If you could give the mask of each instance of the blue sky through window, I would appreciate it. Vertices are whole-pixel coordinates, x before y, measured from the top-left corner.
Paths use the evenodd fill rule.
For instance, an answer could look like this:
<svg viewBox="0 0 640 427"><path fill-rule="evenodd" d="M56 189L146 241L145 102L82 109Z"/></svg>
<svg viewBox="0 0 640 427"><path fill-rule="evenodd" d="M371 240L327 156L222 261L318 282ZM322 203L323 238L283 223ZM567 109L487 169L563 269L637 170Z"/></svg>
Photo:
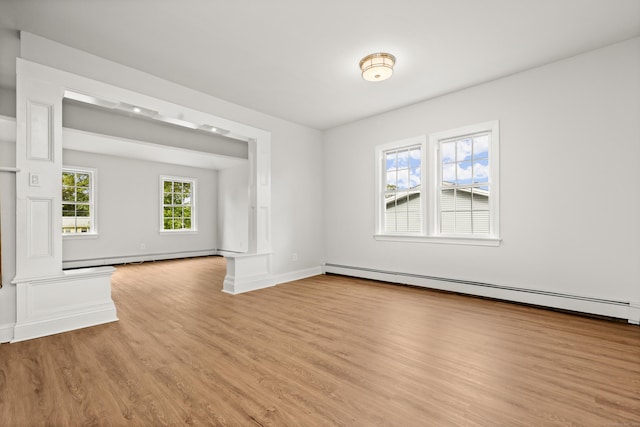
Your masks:
<svg viewBox="0 0 640 427"><path fill-rule="evenodd" d="M408 190L416 187L421 184L421 148L419 147L410 147L405 149L389 151L385 153L385 163L387 190Z"/></svg>
<svg viewBox="0 0 640 427"><path fill-rule="evenodd" d="M488 157L489 145L489 134L486 133L453 140L445 141L440 144L442 168L442 182L454 185L463 185L483 183L488 183L489 169L489 161Z"/></svg>

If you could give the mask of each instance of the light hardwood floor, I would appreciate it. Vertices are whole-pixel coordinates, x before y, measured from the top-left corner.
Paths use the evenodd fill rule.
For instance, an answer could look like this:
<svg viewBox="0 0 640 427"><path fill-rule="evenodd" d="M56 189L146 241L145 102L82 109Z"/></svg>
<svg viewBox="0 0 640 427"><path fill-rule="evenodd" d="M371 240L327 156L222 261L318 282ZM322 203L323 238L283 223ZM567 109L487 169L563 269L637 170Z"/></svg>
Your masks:
<svg viewBox="0 0 640 427"><path fill-rule="evenodd" d="M213 257L119 266L113 280L113 297L118 309L119 322L20 343L0 345L0 426L42 425L263 425L318 426L322 425L393 426L640 426L640 327L482 299L336 276L321 276L236 296L221 293L225 259Z"/></svg>

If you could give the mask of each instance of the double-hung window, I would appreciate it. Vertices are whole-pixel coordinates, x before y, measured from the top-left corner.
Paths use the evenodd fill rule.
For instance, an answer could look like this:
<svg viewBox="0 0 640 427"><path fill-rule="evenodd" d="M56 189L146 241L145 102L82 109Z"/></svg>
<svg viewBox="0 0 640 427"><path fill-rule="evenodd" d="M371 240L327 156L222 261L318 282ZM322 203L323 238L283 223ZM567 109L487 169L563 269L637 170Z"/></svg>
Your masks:
<svg viewBox="0 0 640 427"><path fill-rule="evenodd" d="M422 169L424 146L424 137L408 139L397 143L388 144L379 150L379 161L381 169L380 178L380 201L382 213L379 226L383 234L416 235L423 234L423 222Z"/></svg>
<svg viewBox="0 0 640 427"><path fill-rule="evenodd" d="M498 245L500 241L499 232L499 123L495 121L455 129L382 145L376 148L378 172L377 222L376 239L381 240L402 240L485 245Z"/></svg>
<svg viewBox="0 0 640 427"><path fill-rule="evenodd" d="M439 199L439 233L444 234L479 235L489 235L491 229L490 218L491 214L490 203L492 185L489 181L490 164L489 159L489 141L492 133L485 131L476 133L445 138L436 140L440 170L437 181L437 191Z"/></svg>
<svg viewBox="0 0 640 427"><path fill-rule="evenodd" d="M95 189L97 175L95 169L65 167L62 171L62 233L65 235L80 235L97 234L95 200Z"/></svg>
<svg viewBox="0 0 640 427"><path fill-rule="evenodd" d="M421 169L423 145L419 137L415 139L407 140L382 152L382 160L384 164L383 181L381 190L384 215L384 222L382 226L385 232L409 234L421 233L423 228L423 219L421 201Z"/></svg>
<svg viewBox="0 0 640 427"><path fill-rule="evenodd" d="M196 180L191 178L185 178L162 176L160 180L161 198L161 232L188 232L197 230L196 223L195 197L196 193Z"/></svg>

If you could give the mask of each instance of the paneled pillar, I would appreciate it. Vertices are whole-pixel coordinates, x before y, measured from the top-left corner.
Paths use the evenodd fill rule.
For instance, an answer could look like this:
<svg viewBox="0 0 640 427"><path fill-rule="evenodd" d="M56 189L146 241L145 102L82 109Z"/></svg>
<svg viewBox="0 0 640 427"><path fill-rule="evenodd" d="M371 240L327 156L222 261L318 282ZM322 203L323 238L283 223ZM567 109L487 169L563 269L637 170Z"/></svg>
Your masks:
<svg viewBox="0 0 640 427"><path fill-rule="evenodd" d="M62 152L62 108L63 88L61 84L42 76L34 65L19 59L17 63L16 140L16 167L20 170L16 175L16 276L12 283L16 285L16 319L13 342L117 320L115 306L111 298L110 281L113 267L68 271L62 271L61 192Z"/></svg>
<svg viewBox="0 0 640 427"><path fill-rule="evenodd" d="M271 168L270 135L265 133L257 139L253 138L248 140L249 158L249 233L248 252L243 254L225 253L223 254L227 260L227 272L223 286L223 292L236 294L268 287L275 284L271 269Z"/></svg>
<svg viewBox="0 0 640 427"><path fill-rule="evenodd" d="M249 181L250 214L249 235L249 253L263 254L271 252L271 238L270 233L271 223L271 190L270 186L271 182L270 171L270 139L264 138L262 140L250 139L248 143L250 176Z"/></svg>
<svg viewBox="0 0 640 427"><path fill-rule="evenodd" d="M59 88L49 83L24 76L18 63L17 78L17 102L16 117L17 129L16 166L20 171L16 176L16 278L35 278L62 274L62 237L55 225L61 222L61 199L60 180L52 178L61 175L62 165L62 116L62 95Z"/></svg>

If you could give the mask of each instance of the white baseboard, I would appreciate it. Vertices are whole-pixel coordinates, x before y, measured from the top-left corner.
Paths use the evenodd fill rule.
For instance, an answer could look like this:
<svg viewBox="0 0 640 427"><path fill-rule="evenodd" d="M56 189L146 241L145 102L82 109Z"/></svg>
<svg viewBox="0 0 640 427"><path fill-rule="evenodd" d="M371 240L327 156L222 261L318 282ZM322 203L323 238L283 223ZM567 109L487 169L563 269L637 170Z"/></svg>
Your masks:
<svg viewBox="0 0 640 427"><path fill-rule="evenodd" d="M314 267L285 273L273 275L275 284L280 284L294 281L323 274L323 267L321 266Z"/></svg>
<svg viewBox="0 0 640 427"><path fill-rule="evenodd" d="M115 306L111 303L106 305L94 307L93 310L82 313L78 313L54 319L48 319L17 325L14 330L14 335L11 341L13 343L41 337L70 331L98 325L118 321Z"/></svg>
<svg viewBox="0 0 640 427"><path fill-rule="evenodd" d="M157 253L119 256L115 257L104 257L87 259L71 260L63 260L63 269L91 267L122 264L164 260L195 257L217 255L218 249L210 249L208 250L175 252L167 253Z"/></svg>
<svg viewBox="0 0 640 427"><path fill-rule="evenodd" d="M628 322L632 324L639 325L640 325L640 301L632 301L634 302L630 302L630 306Z"/></svg>
<svg viewBox="0 0 640 427"><path fill-rule="evenodd" d="M16 342L26 340L110 322L117 321L116 307L111 297L111 277L115 269L103 266L99 267L64 271L56 275L36 278L16 277L13 282L16 286L16 321L11 342Z"/></svg>
<svg viewBox="0 0 640 427"><path fill-rule="evenodd" d="M323 274L323 268L320 266L275 275L271 274L264 274L246 277L240 279L230 276L225 277L225 282L223 286L223 292L231 294L238 294L270 287L280 284Z"/></svg>
<svg viewBox="0 0 640 427"><path fill-rule="evenodd" d="M228 275L224 280L222 292L234 295L267 288L275 286L275 284L271 275L258 275L250 277L246 277L241 280Z"/></svg>
<svg viewBox="0 0 640 427"><path fill-rule="evenodd" d="M15 323L6 323L4 324L0 324L0 343L6 343L12 341L14 332Z"/></svg>
<svg viewBox="0 0 640 427"><path fill-rule="evenodd" d="M491 284L435 277L358 267L333 264L326 264L324 272L348 276L423 287L485 297L548 307L616 318L625 319L630 323L637 324L640 320L640 304L622 301L618 301L530 289L524 289Z"/></svg>

